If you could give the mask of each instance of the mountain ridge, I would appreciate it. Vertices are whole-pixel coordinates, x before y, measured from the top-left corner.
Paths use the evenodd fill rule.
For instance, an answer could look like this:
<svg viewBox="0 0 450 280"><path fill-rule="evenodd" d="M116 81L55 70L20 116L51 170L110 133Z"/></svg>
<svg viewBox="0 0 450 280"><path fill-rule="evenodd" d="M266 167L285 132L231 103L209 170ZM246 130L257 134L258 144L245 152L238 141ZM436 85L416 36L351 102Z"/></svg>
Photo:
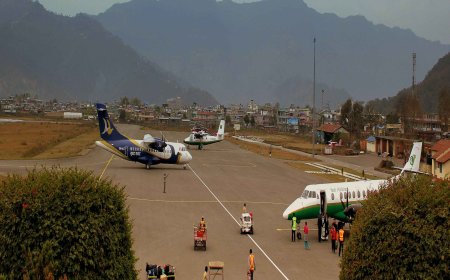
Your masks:
<svg viewBox="0 0 450 280"><path fill-rule="evenodd" d="M450 46L428 41L415 35L412 31L373 24L361 16L340 17L328 13L320 14L299 0L271 0L242 4L229 1L216 2L212 0L169 0L153 1L134 0L126 3L116 4L96 17L106 28L132 46L139 52L182 78L210 91L222 102L254 100L272 102L283 93L276 92L285 81L294 79L313 81L313 38L317 37L316 50L316 81L325 84L330 88L345 89L354 99L363 100L392 95L409 83L410 77L411 52L416 52L418 57L417 76L420 81L440 56L450 50ZM288 103L306 103L307 96L302 96Z"/></svg>
<svg viewBox="0 0 450 280"><path fill-rule="evenodd" d="M162 104L169 98L180 96L184 102L212 105L217 104L217 100L205 91L194 88L181 82L172 74L140 55L123 43L121 39L107 31L98 21L84 14L79 14L74 17L67 17L48 12L40 3L27 0L0 0L0 41L7 43L0 45L0 96L28 93L36 94L41 98L56 98L66 100L99 101L113 101L123 96L136 97L148 103Z"/></svg>

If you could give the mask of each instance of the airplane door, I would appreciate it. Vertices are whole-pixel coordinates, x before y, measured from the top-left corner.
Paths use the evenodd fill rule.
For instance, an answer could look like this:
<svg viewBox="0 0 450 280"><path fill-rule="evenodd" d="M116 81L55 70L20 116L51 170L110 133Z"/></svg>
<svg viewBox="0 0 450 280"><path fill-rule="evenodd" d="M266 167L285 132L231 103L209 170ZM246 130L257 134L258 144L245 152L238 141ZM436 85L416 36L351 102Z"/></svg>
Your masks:
<svg viewBox="0 0 450 280"><path fill-rule="evenodd" d="M327 209L326 192L324 191L320 191L320 214L326 215L325 214L327 213Z"/></svg>
<svg viewBox="0 0 450 280"><path fill-rule="evenodd" d="M318 241L320 242L323 240L327 240L329 232L328 231L328 218L326 212L327 214L327 207L326 192L322 190L321 192L320 190L320 213L318 219Z"/></svg>

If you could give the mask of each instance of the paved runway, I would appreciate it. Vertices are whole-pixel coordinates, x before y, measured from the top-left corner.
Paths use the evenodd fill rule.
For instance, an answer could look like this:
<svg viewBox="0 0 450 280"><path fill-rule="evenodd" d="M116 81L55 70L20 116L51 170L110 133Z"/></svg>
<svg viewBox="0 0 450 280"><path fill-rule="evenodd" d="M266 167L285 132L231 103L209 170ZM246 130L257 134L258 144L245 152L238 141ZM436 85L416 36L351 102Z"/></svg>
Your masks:
<svg viewBox="0 0 450 280"><path fill-rule="evenodd" d="M314 231L310 234L311 250L304 250L302 242L291 243L290 238L290 223L282 218L282 212L303 190L307 184L322 183L322 179L290 167L281 160L265 158L256 154L242 150L228 142L224 141L204 148L202 152L191 148L193 159L186 171L181 166L159 165L146 170L142 164L130 162L115 157L107 166L111 154L97 147L85 156L61 160L39 161L0 161L0 173L23 171L36 165L48 165L75 166L92 170L96 174L108 177L115 183L125 186L133 225L134 250L138 259L139 279L145 279L145 262L160 264L170 263L176 267L177 279L200 279L205 265L211 260L219 260L225 263L225 279L246 279L248 250L252 248L255 254L256 266L255 279L337 279L339 272L339 258L331 252L331 245L327 242L318 243ZM202 215L206 218L208 230L207 251L193 251L193 224L197 224ZM248 210L254 213L255 232L253 236L241 235L237 224L244 201ZM141 130L136 126L127 125L117 127L128 136L141 139L146 132ZM170 141L182 140L188 133L168 132L164 135ZM166 193L163 193L163 175L168 173ZM311 227L316 228L316 221L310 221Z"/></svg>

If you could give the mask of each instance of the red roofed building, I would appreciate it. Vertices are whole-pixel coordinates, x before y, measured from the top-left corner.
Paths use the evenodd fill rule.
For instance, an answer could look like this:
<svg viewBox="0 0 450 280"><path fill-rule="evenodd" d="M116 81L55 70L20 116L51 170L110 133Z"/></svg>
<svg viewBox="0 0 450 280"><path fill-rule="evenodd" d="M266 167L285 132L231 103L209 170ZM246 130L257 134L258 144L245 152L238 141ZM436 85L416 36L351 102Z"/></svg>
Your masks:
<svg viewBox="0 0 450 280"><path fill-rule="evenodd" d="M324 124L317 128L318 136L318 141L325 144L332 140L334 135L338 133L341 134L347 134L349 133L342 125L338 124Z"/></svg>
<svg viewBox="0 0 450 280"><path fill-rule="evenodd" d="M450 140L445 139L438 141L435 145L431 147L432 155L432 174L436 177L442 179L450 177Z"/></svg>

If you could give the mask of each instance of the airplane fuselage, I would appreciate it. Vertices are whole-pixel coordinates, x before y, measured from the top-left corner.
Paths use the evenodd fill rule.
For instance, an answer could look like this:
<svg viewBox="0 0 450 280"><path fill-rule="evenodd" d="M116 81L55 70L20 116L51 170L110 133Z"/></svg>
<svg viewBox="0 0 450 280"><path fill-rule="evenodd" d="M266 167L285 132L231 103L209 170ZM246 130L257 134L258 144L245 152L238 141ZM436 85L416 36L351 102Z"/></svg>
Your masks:
<svg viewBox="0 0 450 280"><path fill-rule="evenodd" d="M125 139L117 140L107 142L104 140L100 141L96 141L96 145L124 159L150 165L153 165L161 163L178 164L185 164L191 160L192 158L183 144L167 142L167 146L161 150L157 150L149 147L144 149L143 140Z"/></svg>
<svg viewBox="0 0 450 280"><path fill-rule="evenodd" d="M388 180L372 180L368 181L362 181L338 183L320 184L310 185L306 187L301 196L296 199L283 213L283 217L290 220L294 215L299 220L312 219L317 218L320 213L320 205L321 193L325 195L326 203L326 212L327 216L343 221L348 221L348 217L344 213L344 209L341 200L346 203L348 194L348 202L350 207L353 204L359 204L366 199L369 192L378 190L381 185L385 184Z"/></svg>
<svg viewBox="0 0 450 280"><path fill-rule="evenodd" d="M192 135L186 138L185 138L183 142L186 144L191 145L207 145L219 142L223 140L223 137L220 138L216 136L206 135L199 137L195 137L195 135L194 134L190 134Z"/></svg>

